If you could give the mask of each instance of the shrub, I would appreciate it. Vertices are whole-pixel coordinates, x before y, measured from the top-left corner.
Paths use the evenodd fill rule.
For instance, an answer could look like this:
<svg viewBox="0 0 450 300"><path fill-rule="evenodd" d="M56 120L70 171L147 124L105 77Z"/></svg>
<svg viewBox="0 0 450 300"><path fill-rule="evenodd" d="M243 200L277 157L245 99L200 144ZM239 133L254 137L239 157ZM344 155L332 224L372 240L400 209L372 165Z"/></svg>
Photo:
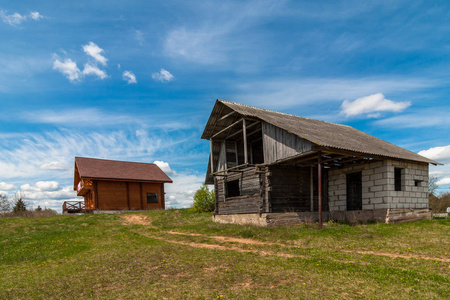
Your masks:
<svg viewBox="0 0 450 300"><path fill-rule="evenodd" d="M194 201L192 209L196 212L210 212L214 211L215 197L214 190L210 191L207 185L203 183L203 186L199 189L198 189L194 195Z"/></svg>

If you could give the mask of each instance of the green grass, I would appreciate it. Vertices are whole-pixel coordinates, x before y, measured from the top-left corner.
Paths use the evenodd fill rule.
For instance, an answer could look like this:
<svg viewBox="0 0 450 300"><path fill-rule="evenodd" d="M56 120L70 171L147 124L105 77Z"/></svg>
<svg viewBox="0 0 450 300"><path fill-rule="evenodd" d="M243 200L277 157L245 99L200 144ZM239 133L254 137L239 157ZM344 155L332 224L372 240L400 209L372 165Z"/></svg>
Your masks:
<svg viewBox="0 0 450 300"><path fill-rule="evenodd" d="M125 223L122 215L92 215L33 218L0 218L0 299L172 299L176 298L197 299L351 299L448 299L450 292L450 219L438 219L413 223L350 225L329 223L320 232L315 224L270 228L264 228L213 223L209 213L193 213L188 210L169 210L144 212L151 224L142 225Z"/></svg>

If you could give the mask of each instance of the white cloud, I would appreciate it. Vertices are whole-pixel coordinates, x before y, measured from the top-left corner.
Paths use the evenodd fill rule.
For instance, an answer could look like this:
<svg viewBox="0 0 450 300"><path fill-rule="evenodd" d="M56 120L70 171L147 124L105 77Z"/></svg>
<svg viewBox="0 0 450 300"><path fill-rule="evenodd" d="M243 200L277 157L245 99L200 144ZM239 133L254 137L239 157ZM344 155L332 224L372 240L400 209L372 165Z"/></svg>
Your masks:
<svg viewBox="0 0 450 300"><path fill-rule="evenodd" d="M420 151L418 154L442 163L450 163L450 144L446 146L434 147L429 149Z"/></svg>
<svg viewBox="0 0 450 300"><path fill-rule="evenodd" d="M154 73L152 74L152 78L158 81L163 82L169 82L173 80L174 80L174 76L168 71L162 68L159 73Z"/></svg>
<svg viewBox="0 0 450 300"><path fill-rule="evenodd" d="M69 58L64 60L64 62L62 62L58 59L55 60L53 65L53 69L58 71L65 75L67 79L72 82L75 82L79 80L82 74L76 63Z"/></svg>
<svg viewBox="0 0 450 300"><path fill-rule="evenodd" d="M192 206L193 202L193 197L197 189L199 189L204 182L204 175L200 176L195 174L178 174L171 177L174 183L165 185L166 199L166 207L184 208Z"/></svg>
<svg viewBox="0 0 450 300"><path fill-rule="evenodd" d="M435 183L438 185L450 185L450 177L446 177L444 178L443 178Z"/></svg>
<svg viewBox="0 0 450 300"><path fill-rule="evenodd" d="M107 75L104 71L99 69L97 66L88 63L86 64L85 65L83 71L83 75L94 75L98 77L103 80L104 79L108 76Z"/></svg>
<svg viewBox="0 0 450 300"><path fill-rule="evenodd" d="M379 93L368 96L359 98L353 101L344 100L341 106L341 112L348 117L363 114L368 114L372 117L379 117L379 112L401 112L412 104L408 101L402 102L395 102L391 100L385 98L383 94Z"/></svg>
<svg viewBox="0 0 450 300"><path fill-rule="evenodd" d="M128 84L135 84L137 83L136 76L130 71L124 71L123 74L123 80L127 81Z"/></svg>
<svg viewBox="0 0 450 300"><path fill-rule="evenodd" d="M153 163L157 165L162 171L168 175L174 175L176 174L170 167L169 163L162 161L154 161Z"/></svg>
<svg viewBox="0 0 450 300"><path fill-rule="evenodd" d="M144 36L142 31L138 30L134 30L134 34L135 38L141 46L143 45L145 40L144 41Z"/></svg>
<svg viewBox="0 0 450 300"><path fill-rule="evenodd" d="M108 59L104 57L101 53L105 51L99 47L99 46L92 42L89 42L89 44L82 46L83 49L85 53L89 55L95 59L103 65L106 66Z"/></svg>
<svg viewBox="0 0 450 300"><path fill-rule="evenodd" d="M0 191L9 191L17 189L15 185L4 182L0 182Z"/></svg>
<svg viewBox="0 0 450 300"><path fill-rule="evenodd" d="M42 192L55 191L60 190L60 187L58 182L54 181L38 181L33 185L27 184L23 184L20 189L25 192Z"/></svg>
<svg viewBox="0 0 450 300"><path fill-rule="evenodd" d="M32 12L31 11L30 16L33 20L39 20L44 18L45 17L38 12Z"/></svg>
<svg viewBox="0 0 450 300"><path fill-rule="evenodd" d="M24 15L22 15L16 12L13 14L8 15L7 12L8 11L0 10L0 17L4 23L8 24L12 26L17 26L28 19L28 17L32 19L33 20L37 21L44 18L45 17L38 12L32 12L28 15L30 16Z"/></svg>
<svg viewBox="0 0 450 300"><path fill-rule="evenodd" d="M52 162L42 164L40 167L40 169L49 170L67 170L68 168L61 163L56 161L52 161Z"/></svg>
<svg viewBox="0 0 450 300"><path fill-rule="evenodd" d="M448 107L431 107L433 108L421 109L415 112L392 117L380 120L375 121L374 124L389 128L415 128L434 127L440 130L450 127L448 112Z"/></svg>
<svg viewBox="0 0 450 300"><path fill-rule="evenodd" d="M0 17L4 23L14 26L19 25L24 21L28 18L27 17L16 12L16 13L9 15L8 15L6 11L2 10L0 10Z"/></svg>

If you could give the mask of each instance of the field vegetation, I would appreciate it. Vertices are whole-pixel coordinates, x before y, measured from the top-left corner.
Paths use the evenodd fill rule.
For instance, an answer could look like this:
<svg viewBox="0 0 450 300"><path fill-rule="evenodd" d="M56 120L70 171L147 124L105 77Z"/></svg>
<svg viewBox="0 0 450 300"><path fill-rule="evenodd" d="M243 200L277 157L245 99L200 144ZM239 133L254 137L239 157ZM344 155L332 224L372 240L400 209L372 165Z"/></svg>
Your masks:
<svg viewBox="0 0 450 300"><path fill-rule="evenodd" d="M447 299L450 292L450 218L399 224L372 224L351 226L346 224L328 223L319 231L316 224L304 224L290 227L264 228L213 223L210 213L197 213L187 209L124 214L58 216L35 218L0 218L0 299L78 299L83 298L106 299L347 299Z"/></svg>

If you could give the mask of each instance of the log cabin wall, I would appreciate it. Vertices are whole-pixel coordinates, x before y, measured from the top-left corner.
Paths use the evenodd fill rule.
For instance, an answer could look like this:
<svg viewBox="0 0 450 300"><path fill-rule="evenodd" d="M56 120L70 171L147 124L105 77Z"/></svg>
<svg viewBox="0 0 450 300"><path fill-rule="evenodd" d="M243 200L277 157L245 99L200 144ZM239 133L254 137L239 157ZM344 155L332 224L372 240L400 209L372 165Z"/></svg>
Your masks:
<svg viewBox="0 0 450 300"><path fill-rule="evenodd" d="M255 174L255 167L245 169L241 172L233 172L226 176L216 176L215 179L216 203L216 214L229 214L252 213L259 213L263 204L263 190L261 186L264 182L264 175L259 174ZM230 193L240 193L237 195L228 196ZM235 190L237 187L238 191Z"/></svg>
<svg viewBox="0 0 450 300"><path fill-rule="evenodd" d="M137 210L160 209L164 209L164 191L162 188L162 183L138 182L112 181L106 181L100 180L97 181L98 195L98 209L103 210ZM147 194L157 194L157 203L151 203L151 196L148 201Z"/></svg>

